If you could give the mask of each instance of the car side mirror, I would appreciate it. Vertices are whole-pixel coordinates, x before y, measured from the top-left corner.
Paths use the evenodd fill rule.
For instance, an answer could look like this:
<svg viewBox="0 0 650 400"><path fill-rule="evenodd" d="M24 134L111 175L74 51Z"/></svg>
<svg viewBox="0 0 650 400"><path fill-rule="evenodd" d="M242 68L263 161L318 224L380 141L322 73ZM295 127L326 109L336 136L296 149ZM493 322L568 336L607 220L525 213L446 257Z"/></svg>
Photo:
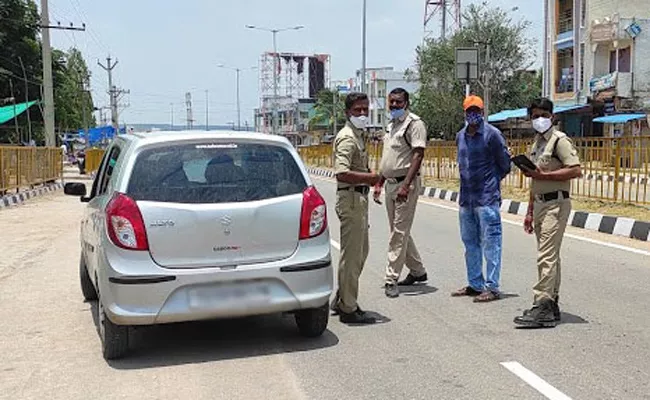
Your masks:
<svg viewBox="0 0 650 400"><path fill-rule="evenodd" d="M86 186L84 183L72 182L70 182L65 184L64 189L64 194L72 196L85 197L87 192Z"/></svg>

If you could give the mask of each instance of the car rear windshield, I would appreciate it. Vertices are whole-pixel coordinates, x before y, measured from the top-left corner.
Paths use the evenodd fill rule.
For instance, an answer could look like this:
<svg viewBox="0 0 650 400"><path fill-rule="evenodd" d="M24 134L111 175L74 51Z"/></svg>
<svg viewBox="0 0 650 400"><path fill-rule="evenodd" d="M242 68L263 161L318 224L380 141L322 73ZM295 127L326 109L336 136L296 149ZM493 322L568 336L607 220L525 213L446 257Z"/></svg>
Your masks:
<svg viewBox="0 0 650 400"><path fill-rule="evenodd" d="M305 190L307 184L302 173L291 154L284 148L273 145L246 143L195 143L191 144L174 144L145 150L138 155L130 178L127 193L136 200L183 203L222 203L255 201L296 194Z"/></svg>

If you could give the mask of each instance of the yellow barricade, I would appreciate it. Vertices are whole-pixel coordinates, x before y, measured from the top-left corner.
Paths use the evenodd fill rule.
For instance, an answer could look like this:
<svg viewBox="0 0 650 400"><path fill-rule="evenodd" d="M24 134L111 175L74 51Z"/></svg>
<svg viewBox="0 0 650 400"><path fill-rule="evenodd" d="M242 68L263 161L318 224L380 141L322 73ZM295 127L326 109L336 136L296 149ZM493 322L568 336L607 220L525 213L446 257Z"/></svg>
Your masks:
<svg viewBox="0 0 650 400"><path fill-rule="evenodd" d="M577 197L583 197L607 201L640 204L650 204L650 136L638 136L634 137L608 138L572 138L579 154L582 165L583 177L572 181L572 194ZM459 180L456 143L452 141L437 141L429 144L426 149L422 169L423 177L438 180ZM332 168L332 145L317 145L299 148L299 152L305 164L313 167ZM524 189L529 188L529 180L513 165L511 173L503 180L503 186ZM533 139L507 140L512 155L529 154ZM374 170L378 169L382 151L382 143L369 142L368 146L370 167Z"/></svg>
<svg viewBox="0 0 650 400"><path fill-rule="evenodd" d="M97 172L100 166L105 150L97 148L92 148L85 152L85 168L87 174L91 174Z"/></svg>
<svg viewBox="0 0 650 400"><path fill-rule="evenodd" d="M36 185L56 180L62 178L63 163L63 157L62 150L58 148L38 147L34 147L0 146L0 195L8 191L32 187Z"/></svg>

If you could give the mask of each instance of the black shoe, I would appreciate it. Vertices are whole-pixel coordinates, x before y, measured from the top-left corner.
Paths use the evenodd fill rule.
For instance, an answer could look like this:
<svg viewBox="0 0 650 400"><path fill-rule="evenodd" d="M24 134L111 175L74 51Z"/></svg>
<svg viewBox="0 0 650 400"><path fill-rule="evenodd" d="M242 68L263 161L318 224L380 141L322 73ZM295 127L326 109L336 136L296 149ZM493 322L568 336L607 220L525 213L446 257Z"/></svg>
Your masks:
<svg viewBox="0 0 650 400"><path fill-rule="evenodd" d="M372 324L376 323L376 319L358 308L354 312L348 313L340 312L339 319L341 323L352 324Z"/></svg>
<svg viewBox="0 0 650 400"><path fill-rule="evenodd" d="M389 284L385 284L385 295L390 298L395 298L399 296L399 290L397 285L393 283Z"/></svg>
<svg viewBox="0 0 650 400"><path fill-rule="evenodd" d="M554 313L554 301L546 299L541 301L529 310L525 310L522 315L514 318L514 323L522 327L529 328L551 328L556 326L557 322Z"/></svg>
<svg viewBox="0 0 650 400"><path fill-rule="evenodd" d="M429 279L426 273L422 276L416 277L409 273L406 277L406 278L397 284L400 286L410 286L418 282L425 282Z"/></svg>

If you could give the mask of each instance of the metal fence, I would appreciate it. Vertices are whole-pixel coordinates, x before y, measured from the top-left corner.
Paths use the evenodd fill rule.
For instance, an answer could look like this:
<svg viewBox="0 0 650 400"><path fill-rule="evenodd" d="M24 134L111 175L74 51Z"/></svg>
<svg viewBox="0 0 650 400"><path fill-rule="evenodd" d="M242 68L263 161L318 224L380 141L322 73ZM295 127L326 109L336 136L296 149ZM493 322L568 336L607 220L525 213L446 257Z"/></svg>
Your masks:
<svg viewBox="0 0 650 400"><path fill-rule="evenodd" d="M57 148L39 147L24 147L0 146L0 195L13 190L17 191L24 188L30 188L34 186L62 178L63 160L63 155L61 149Z"/></svg>
<svg viewBox="0 0 650 400"><path fill-rule="evenodd" d="M582 197L607 201L640 204L650 204L650 136L638 137L606 138L572 138L579 153L583 173L582 177L572 181L572 194L577 197ZM459 180L457 160L457 151L455 142L441 142L434 142L426 148L422 171L425 178L441 180ZM332 153L332 145L318 145L298 149L306 165L318 167L331 168L333 164ZM503 184L506 187L525 189L529 188L530 182L514 165L511 173L505 178ZM529 140L509 140L507 144L513 154L528 154L533 140ZM378 170L382 149L382 143L368 143L371 169Z"/></svg>

